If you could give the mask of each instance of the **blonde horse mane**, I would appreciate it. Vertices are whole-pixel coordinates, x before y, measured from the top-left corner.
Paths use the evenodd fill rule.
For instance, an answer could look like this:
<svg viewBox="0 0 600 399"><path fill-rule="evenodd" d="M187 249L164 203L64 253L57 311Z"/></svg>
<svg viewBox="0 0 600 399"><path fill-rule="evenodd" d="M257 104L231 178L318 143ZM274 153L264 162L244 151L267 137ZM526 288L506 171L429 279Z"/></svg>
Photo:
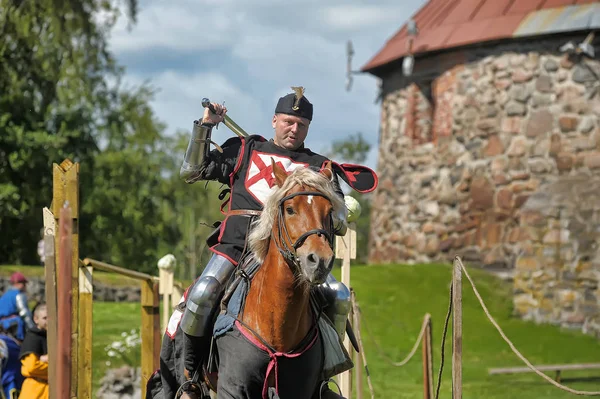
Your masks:
<svg viewBox="0 0 600 399"><path fill-rule="evenodd" d="M297 168L286 179L282 187L277 187L268 198L263 208L261 215L254 223L248 238L249 249L253 252L256 260L262 263L266 257L269 247L270 239L274 222L279 212L279 202L294 186L299 185L307 186L327 196L331 201L333 208L333 214L335 215L345 211L345 205L344 201L334 190L333 182L323 175L308 168Z"/></svg>

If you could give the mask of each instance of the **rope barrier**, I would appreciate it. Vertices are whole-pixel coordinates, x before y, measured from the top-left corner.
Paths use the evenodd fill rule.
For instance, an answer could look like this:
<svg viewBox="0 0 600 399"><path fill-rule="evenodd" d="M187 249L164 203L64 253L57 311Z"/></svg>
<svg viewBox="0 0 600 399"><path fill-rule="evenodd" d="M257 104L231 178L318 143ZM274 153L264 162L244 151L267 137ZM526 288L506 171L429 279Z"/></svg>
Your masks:
<svg viewBox="0 0 600 399"><path fill-rule="evenodd" d="M453 293L453 285L451 282L450 286L449 301L449 305L445 320L443 332L442 336L441 351L440 368L438 374L438 379L437 383L435 399L438 399L441 385L441 381L444 364L445 356L444 357L445 349L445 344L448 328L450 317L452 313Z"/></svg>
<svg viewBox="0 0 600 399"><path fill-rule="evenodd" d="M477 298L487 317L497 330L506 343L507 343L514 353L534 372L556 387L565 391L576 395L591 396L600 396L600 391L581 391L570 388L555 381L539 370L524 357L505 334L499 325L491 315L477 289L474 283L462 262L461 257L456 256L455 260L457 260L462 270L470 283ZM446 323L447 325L448 319Z"/></svg>
<svg viewBox="0 0 600 399"><path fill-rule="evenodd" d="M405 365L409 362L416 352L420 344L425 333L426 329L428 323L431 318L430 314L426 314L424 318L420 332L413 347L408 355L401 361L397 362L391 359L383 350L379 344L378 344L370 330L367 323L363 322L365 320L361 312L361 321L365 326L371 340L372 341L381 357L382 357L391 365L397 367L401 367Z"/></svg>

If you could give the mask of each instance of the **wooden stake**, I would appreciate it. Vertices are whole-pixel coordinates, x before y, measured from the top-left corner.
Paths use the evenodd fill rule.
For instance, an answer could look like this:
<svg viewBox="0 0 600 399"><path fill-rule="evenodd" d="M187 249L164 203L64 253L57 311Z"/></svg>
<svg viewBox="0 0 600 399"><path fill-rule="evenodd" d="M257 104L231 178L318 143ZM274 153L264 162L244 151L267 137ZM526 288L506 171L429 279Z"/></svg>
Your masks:
<svg viewBox="0 0 600 399"><path fill-rule="evenodd" d="M356 394L356 399L362 399L363 395L363 369L364 365L362 359L361 353L354 351L355 374ZM356 310L352 306L353 324L353 329L356 333L357 337L361 335L359 333L360 329L360 316ZM353 304L355 300L355 294L353 290L351 292L352 300ZM360 347L359 350L364 350L364 348Z"/></svg>
<svg viewBox="0 0 600 399"><path fill-rule="evenodd" d="M141 303L142 307L141 346L141 396L143 399L146 395L146 384L152 374L159 366L159 360L161 339L160 330L160 320L158 284L152 281L141 281Z"/></svg>
<svg viewBox="0 0 600 399"><path fill-rule="evenodd" d="M356 258L356 225L353 223L349 223L346 235L343 237L336 236L336 258L342 258L341 282L349 288L350 288L350 260ZM350 398L352 394L352 370L348 370L340 374L339 379L340 388L344 397ZM344 345L349 354L351 354L353 349L347 333L344 340Z"/></svg>
<svg viewBox="0 0 600 399"><path fill-rule="evenodd" d="M454 261L453 268L453 346L452 369L452 399L462 399L462 272L460 258L457 256Z"/></svg>
<svg viewBox="0 0 600 399"><path fill-rule="evenodd" d="M423 339L422 340L422 353L423 373L424 395L424 399L433 399L433 377L432 354L432 328L431 317L428 313L425 317L428 319Z"/></svg>
<svg viewBox="0 0 600 399"><path fill-rule="evenodd" d="M93 336L93 267L82 265L79 270L79 274L80 278L79 283L79 335L80 339L79 346L78 398L92 398L92 362Z"/></svg>
<svg viewBox="0 0 600 399"><path fill-rule="evenodd" d="M49 381L58 381L57 376L57 327L58 323L57 316L57 283L56 276L55 247L56 225L54 215L46 206L43 210L44 231L45 279L45 297L47 309L48 322L47 331L47 341L49 365L48 372ZM49 399L59 399L57 388L57 383L49 384Z"/></svg>
<svg viewBox="0 0 600 399"><path fill-rule="evenodd" d="M72 347L71 332L72 305L71 284L72 282L70 277L72 244L71 235L71 221L72 223L70 208L60 208L59 217L59 232L58 236L59 246L59 260L58 264L59 268L58 293L57 295L58 309L57 350L58 355L57 382L58 398L69 398L77 395L72 395L73 379L71 378L72 372Z"/></svg>
<svg viewBox="0 0 600 399"><path fill-rule="evenodd" d="M70 363L69 367L71 371L70 378L70 393L59 398L76 398L78 391L77 385L79 372L78 363L79 356L78 347L79 336L78 332L79 328L79 252L78 244L79 238L78 220L79 216L79 163L74 163L67 158L59 165L53 163L53 191L52 212L56 219L60 217L61 210L67 200L70 208L70 236L71 242L69 246L70 250L70 269L66 271L70 278L69 291L70 297L68 310L62 310L59 300L58 311L58 316L67 319L62 324L59 320L59 333L66 327L64 323L70 323L71 342L70 347L70 357L66 361ZM66 281L60 274L60 267L61 249L57 233L55 244L57 264L59 268L57 277L58 287L58 296L64 288L60 284ZM63 360L59 358L59 362Z"/></svg>

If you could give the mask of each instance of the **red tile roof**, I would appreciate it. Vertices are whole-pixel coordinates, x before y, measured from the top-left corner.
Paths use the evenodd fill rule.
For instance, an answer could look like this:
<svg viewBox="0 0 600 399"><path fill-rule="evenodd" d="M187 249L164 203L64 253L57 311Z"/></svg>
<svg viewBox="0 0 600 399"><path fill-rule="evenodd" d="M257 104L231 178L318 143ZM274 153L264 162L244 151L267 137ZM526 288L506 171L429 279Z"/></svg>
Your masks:
<svg viewBox="0 0 600 399"><path fill-rule="evenodd" d="M585 30L600 27L600 0L429 0L413 17L418 29L418 34L413 43L413 54L423 53L462 46L486 41L547 34L559 32ZM408 55L408 42L407 25L405 24L361 70L367 72Z"/></svg>

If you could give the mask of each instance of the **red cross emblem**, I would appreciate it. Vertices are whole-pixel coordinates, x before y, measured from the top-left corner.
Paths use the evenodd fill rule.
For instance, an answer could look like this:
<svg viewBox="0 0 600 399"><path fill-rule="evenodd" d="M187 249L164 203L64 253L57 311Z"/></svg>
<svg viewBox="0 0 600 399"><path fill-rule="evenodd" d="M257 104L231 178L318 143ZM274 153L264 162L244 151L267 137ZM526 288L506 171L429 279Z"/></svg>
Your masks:
<svg viewBox="0 0 600 399"><path fill-rule="evenodd" d="M271 193L275 184L275 179L271 162L271 157L279 167L284 169L287 173L291 173L295 169L309 166L305 163L294 162L290 158L267 153L262 153L257 151L253 151L251 156L245 183L245 187L252 196L262 204L264 204L267 198Z"/></svg>

